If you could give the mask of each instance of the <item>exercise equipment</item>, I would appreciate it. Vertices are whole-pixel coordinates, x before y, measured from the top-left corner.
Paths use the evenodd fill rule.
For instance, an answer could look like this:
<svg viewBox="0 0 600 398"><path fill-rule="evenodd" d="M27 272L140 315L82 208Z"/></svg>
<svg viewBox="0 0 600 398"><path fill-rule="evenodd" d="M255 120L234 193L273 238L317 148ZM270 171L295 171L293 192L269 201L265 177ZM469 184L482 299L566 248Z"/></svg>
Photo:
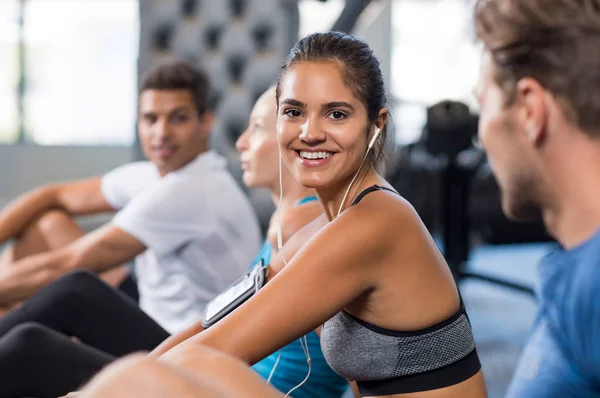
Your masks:
<svg viewBox="0 0 600 398"><path fill-rule="evenodd" d="M427 108L427 121L420 140L406 149L403 167L399 167L390 178L393 185L413 204L428 228L434 235L441 234L441 246L446 260L457 281L467 278L472 278L511 288L529 294L535 294L532 287L481 273L465 270L473 240L489 244L502 244L546 241L550 240L541 222L517 223L508 220L503 214L500 203L500 193L483 151L473 144L476 139L478 116L471 113L467 105L454 101L443 101Z"/></svg>

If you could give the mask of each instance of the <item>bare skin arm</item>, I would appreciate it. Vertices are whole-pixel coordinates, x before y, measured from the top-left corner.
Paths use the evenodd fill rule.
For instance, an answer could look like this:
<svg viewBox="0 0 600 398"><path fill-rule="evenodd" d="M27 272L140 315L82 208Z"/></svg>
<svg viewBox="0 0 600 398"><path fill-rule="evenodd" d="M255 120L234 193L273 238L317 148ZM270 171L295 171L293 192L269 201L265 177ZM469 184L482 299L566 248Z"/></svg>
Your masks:
<svg viewBox="0 0 600 398"><path fill-rule="evenodd" d="M319 202L315 201L303 205L292 208L282 214L281 219L281 223L282 243L284 244L306 226L323 214L323 210ZM278 249L277 244L277 238L278 218L277 211L275 211L270 220L269 228L267 232L267 238L273 247L275 253Z"/></svg>
<svg viewBox="0 0 600 398"><path fill-rule="evenodd" d="M352 212L325 227L306 243L282 271L255 296L212 328L189 339L181 345L192 344L203 344L234 356L251 365L319 326L337 312L365 292L375 287L374 270L365 268L364 264L379 251L382 240L367 239L375 232L376 223L361 223ZM349 227L363 224L365 228L351 228ZM267 331L278 330L276 336ZM343 233L353 229L353 234Z"/></svg>
<svg viewBox="0 0 600 398"><path fill-rule="evenodd" d="M200 320L193 325L178 333L171 336L164 341L149 354L150 358L151 357L157 358L166 353L170 350L194 336L205 330L202 326Z"/></svg>
<svg viewBox="0 0 600 398"><path fill-rule="evenodd" d="M285 245L282 249L281 253L276 254L272 259L272 263L269 267L268 281L272 280L274 277L285 265L281 258L282 254L286 258L291 258L303 246L306 241L324 225L326 221L324 217L316 220L305 226L292 237ZM150 353L150 356L158 357L180 344L203 331L204 329L199 321L185 330L170 337Z"/></svg>
<svg viewBox="0 0 600 398"><path fill-rule="evenodd" d="M358 389L357 383L354 381L350 381L349 384L351 388L353 394L355 398L361 398L361 395Z"/></svg>
<svg viewBox="0 0 600 398"><path fill-rule="evenodd" d="M71 215L81 215L99 213L113 210L104 197L101 191L101 176L88 179L65 183L47 185L33 190L16 199L0 212L0 243L19 235L27 226L31 222L46 211L54 209L60 209Z"/></svg>
<svg viewBox="0 0 600 398"><path fill-rule="evenodd" d="M394 226L401 225L406 228L408 220L390 216L379 203L372 202L373 207L379 208L380 212L369 212L368 217L351 209L319 231L259 293L214 326L193 337L160 357L162 361L177 363L187 370L187 366L178 361L178 353L200 345L224 352L249 364L253 364L322 324L343 308L352 308L367 296L378 296L386 298L383 302L372 302L372 309L376 309L377 318L368 318L369 311L360 312L362 319L396 330L417 330L439 322L456 311L453 298L455 288L453 284L441 285L437 282L431 283L431 272L418 275L419 283L403 277L415 273L415 269L436 267L419 260L416 254L405 259L409 265L415 260L418 266L399 267L396 276L390 275L390 268L381 264L397 263L398 253L406 253L413 243L410 239L416 231L411 228L405 237L395 233L381 234L382 230L399 232ZM436 390L391 396L414 397L463 397L482 398L487 396L481 371L472 377L458 384ZM396 304L387 308L384 303L389 301L401 303L413 301L416 305L405 304L408 309L398 312ZM403 281L407 291L403 292L399 285L388 281ZM439 293L429 301L427 291L432 290ZM421 301L427 302L425 307L436 311L411 308L421 306ZM410 289L414 283L418 286L416 292ZM392 249L399 245L401 249L397 252ZM415 295L420 296L423 300L415 300ZM276 334L268 332L278 330Z"/></svg>
<svg viewBox="0 0 600 398"><path fill-rule="evenodd" d="M144 244L128 233L113 225L109 224L76 240L72 243L62 248L26 257L0 270L0 306L7 305L29 298L41 288L63 275L75 269L85 269L96 272L102 272L132 259L146 249Z"/></svg>

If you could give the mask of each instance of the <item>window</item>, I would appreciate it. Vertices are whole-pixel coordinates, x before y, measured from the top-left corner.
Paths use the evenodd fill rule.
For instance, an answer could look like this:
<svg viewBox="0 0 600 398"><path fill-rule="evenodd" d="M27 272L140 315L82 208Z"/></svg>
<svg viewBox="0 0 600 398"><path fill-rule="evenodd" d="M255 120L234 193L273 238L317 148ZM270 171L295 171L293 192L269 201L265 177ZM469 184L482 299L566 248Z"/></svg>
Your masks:
<svg viewBox="0 0 600 398"><path fill-rule="evenodd" d="M299 5L300 18L299 37L302 38L316 32L328 32L334 24L344 8L345 4L345 0L329 0L325 2L314 0L300 0Z"/></svg>
<svg viewBox="0 0 600 398"><path fill-rule="evenodd" d="M392 11L392 69L391 92L397 100L396 119L398 126L398 141L406 143L418 139L425 120L425 108L446 99L464 102L476 111L477 104L472 93L478 76L480 51L475 43L471 25L472 4L464 0L393 0Z"/></svg>
<svg viewBox="0 0 600 398"><path fill-rule="evenodd" d="M0 64L0 143L11 143L17 141L19 130L17 97L19 77L18 71L19 67L18 47L19 39L19 5L18 0L4 0L0 2L0 53L2 57Z"/></svg>
<svg viewBox="0 0 600 398"><path fill-rule="evenodd" d="M23 131L22 141L42 145L131 145L135 139L135 132L137 77L137 63L139 36L139 19L138 2L134 0L22 0L23 4L22 42L24 50L23 69L25 83L21 98L23 106L22 125L17 130Z"/></svg>

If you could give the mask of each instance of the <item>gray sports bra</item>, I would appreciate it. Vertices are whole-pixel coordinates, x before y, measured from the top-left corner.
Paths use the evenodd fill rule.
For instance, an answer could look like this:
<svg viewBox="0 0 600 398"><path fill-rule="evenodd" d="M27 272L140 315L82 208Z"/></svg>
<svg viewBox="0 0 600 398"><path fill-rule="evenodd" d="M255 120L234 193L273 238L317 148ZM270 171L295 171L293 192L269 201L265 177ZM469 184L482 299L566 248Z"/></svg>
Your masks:
<svg viewBox="0 0 600 398"><path fill-rule="evenodd" d="M458 312L448 319L436 325L414 332L393 331L370 324L353 316L344 310L338 313L324 324L321 334L322 351L330 367L340 375L350 380L356 380L361 394L367 396L387 395L431 390L456 384L469 378L479 371L480 367L470 324L461 299L461 306ZM388 188L373 185L362 192L352 204L358 203L367 193Z"/></svg>

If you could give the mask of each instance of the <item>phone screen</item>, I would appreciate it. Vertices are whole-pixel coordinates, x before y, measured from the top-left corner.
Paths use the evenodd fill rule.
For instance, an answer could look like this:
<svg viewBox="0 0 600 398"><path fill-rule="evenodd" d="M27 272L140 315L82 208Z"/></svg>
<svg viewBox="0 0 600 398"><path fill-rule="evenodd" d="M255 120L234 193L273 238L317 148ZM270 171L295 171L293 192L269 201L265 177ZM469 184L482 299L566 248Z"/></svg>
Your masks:
<svg viewBox="0 0 600 398"><path fill-rule="evenodd" d="M205 320L210 321L214 316L218 314L230 304L243 295L252 289L254 289L255 283L257 276L262 270L262 266L255 266L249 273L245 275L233 284L227 289L221 293L208 303L207 304L205 310Z"/></svg>

